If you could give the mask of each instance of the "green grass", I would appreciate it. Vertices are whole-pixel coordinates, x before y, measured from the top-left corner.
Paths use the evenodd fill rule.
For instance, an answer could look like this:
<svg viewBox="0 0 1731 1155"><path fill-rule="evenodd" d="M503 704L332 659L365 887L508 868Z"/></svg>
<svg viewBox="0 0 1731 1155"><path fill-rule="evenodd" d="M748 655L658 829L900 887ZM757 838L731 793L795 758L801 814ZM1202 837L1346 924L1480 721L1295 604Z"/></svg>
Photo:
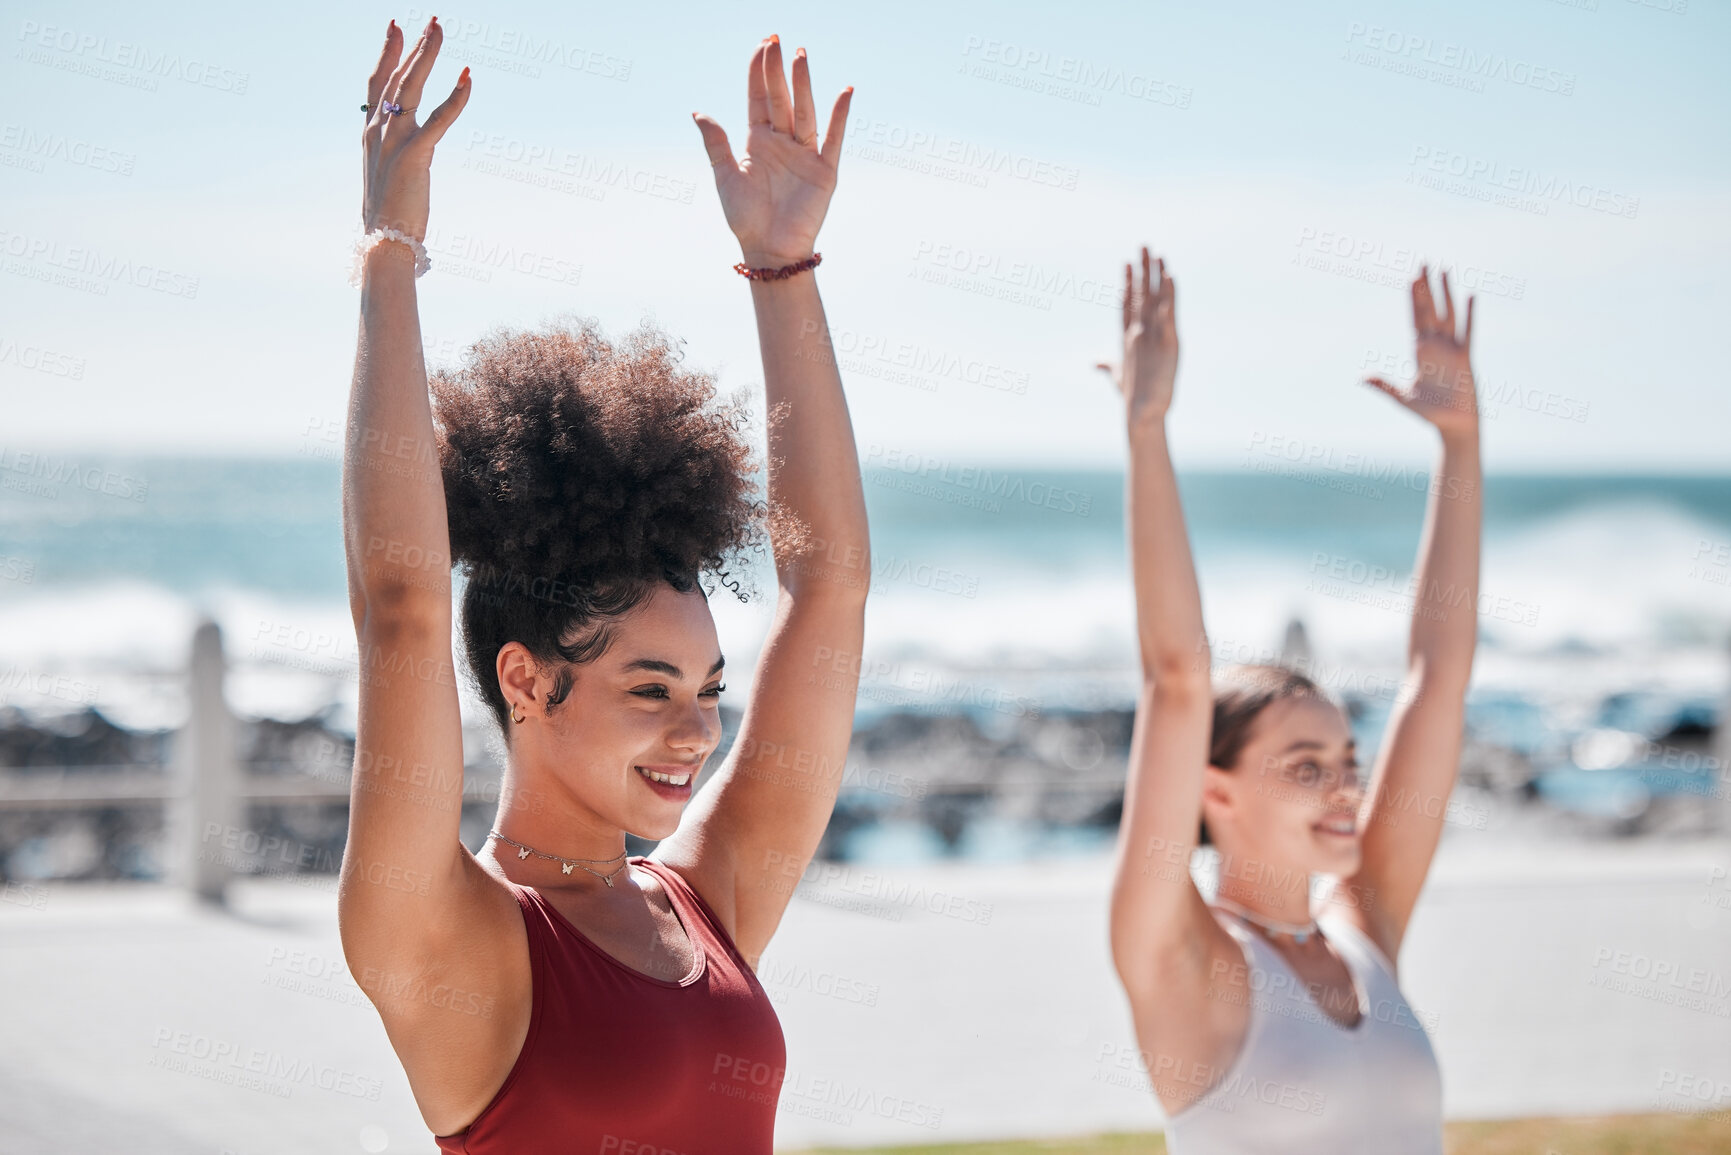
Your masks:
<svg viewBox="0 0 1731 1155"><path fill-rule="evenodd" d="M822 1148L792 1153L787 1155L1159 1155L1166 1150L1162 1135L1155 1134L1110 1134L1059 1140L1030 1140L872 1148Z"/></svg>
<svg viewBox="0 0 1731 1155"><path fill-rule="evenodd" d="M1583 1118L1461 1122L1445 1124L1445 1149L1448 1155L1724 1155L1731 1150L1731 1112L1721 1111L1708 1114L1663 1114ZM1055 1140L1030 1140L866 1148L820 1148L786 1155L1163 1155L1167 1147L1159 1133L1138 1134L1111 1134Z"/></svg>
<svg viewBox="0 0 1731 1155"><path fill-rule="evenodd" d="M1530 1119L1493 1122L1460 1122L1445 1127L1448 1155L1670 1155L1720 1155L1731 1150L1731 1112L1720 1111L1709 1114L1662 1114L1565 1119Z"/></svg>

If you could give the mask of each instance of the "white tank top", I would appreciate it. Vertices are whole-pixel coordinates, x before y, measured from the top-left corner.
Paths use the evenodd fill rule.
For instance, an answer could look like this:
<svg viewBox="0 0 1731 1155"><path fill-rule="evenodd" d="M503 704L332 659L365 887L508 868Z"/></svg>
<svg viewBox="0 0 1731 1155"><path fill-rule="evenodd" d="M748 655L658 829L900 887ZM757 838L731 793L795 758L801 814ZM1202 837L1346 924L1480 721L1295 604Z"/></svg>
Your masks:
<svg viewBox="0 0 1731 1155"><path fill-rule="evenodd" d="M1442 1155L1440 1071L1424 1025L1403 997L1384 954L1356 928L1336 915L1326 914L1317 922L1352 974L1361 1016L1357 1027L1345 1029L1325 1013L1278 951L1234 915L1216 908L1216 917L1243 949L1249 976L1250 1015L1245 1037L1235 1061L1206 1094L1167 1119L1166 1134L1170 1155L1336 1155L1358 1151L1412 1155Z"/></svg>

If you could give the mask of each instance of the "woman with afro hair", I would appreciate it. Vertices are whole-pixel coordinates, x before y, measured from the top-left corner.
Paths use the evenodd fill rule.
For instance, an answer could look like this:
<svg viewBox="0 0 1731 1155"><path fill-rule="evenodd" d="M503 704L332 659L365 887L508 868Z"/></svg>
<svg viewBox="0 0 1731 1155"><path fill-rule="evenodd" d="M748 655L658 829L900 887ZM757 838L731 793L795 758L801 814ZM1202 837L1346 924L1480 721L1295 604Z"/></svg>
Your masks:
<svg viewBox="0 0 1731 1155"><path fill-rule="evenodd" d="M828 823L850 739L869 569L867 526L855 444L814 275L814 243L833 191L851 88L836 101L820 146L804 49L786 78L779 39L762 41L749 64L746 154L737 160L719 123L696 116L755 307L770 419L766 503L758 497L740 410L716 401L712 378L683 367L677 348L650 328L614 344L589 325L495 334L475 345L460 369L426 378L414 283L427 224L431 155L470 97L469 70L421 124L414 115L443 38L435 17L408 55L394 21L368 88L361 321L345 452L344 526L352 609L363 658L351 814L339 893L341 938L350 969L376 1006L425 1121L446 1152L770 1152L785 1055L779 1023L753 971ZM766 537L777 565L778 600L736 742L694 797L696 781L719 742L724 663L705 592ZM505 735L506 765L495 825L477 854L459 841L464 756L453 655L453 566L462 569L461 632L468 671ZM651 857L627 856L627 833L659 842Z"/></svg>

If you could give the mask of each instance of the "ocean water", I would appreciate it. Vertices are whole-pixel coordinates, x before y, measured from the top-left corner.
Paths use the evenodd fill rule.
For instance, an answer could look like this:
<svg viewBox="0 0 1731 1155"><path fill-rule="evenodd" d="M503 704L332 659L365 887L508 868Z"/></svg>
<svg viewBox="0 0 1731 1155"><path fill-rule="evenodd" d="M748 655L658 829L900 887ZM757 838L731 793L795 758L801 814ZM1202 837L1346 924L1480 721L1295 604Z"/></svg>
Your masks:
<svg viewBox="0 0 1731 1155"><path fill-rule="evenodd" d="M0 702L42 709L96 703L123 725L176 725L180 704L174 680L201 612L223 624L237 709L289 719L354 696L354 642L347 609L339 511L340 467L321 443L318 453L293 459L45 458L0 469ZM986 719L1127 701L1134 686L1133 610L1127 577L1121 475L1110 471L1058 471L905 461L866 469L874 574L862 675L861 719L894 709L968 710ZM1502 475L1487 479L1476 693L1484 700L1581 702L1624 689L1719 699L1731 668L1731 477ZM1419 541L1429 480L1424 473L1285 469L1181 474L1180 482L1218 662L1277 656L1289 621L1301 619L1318 664L1339 687L1375 699L1399 669L1411 610L1406 587ZM743 605L724 590L712 597L735 692L744 690L766 619L767 597Z"/></svg>

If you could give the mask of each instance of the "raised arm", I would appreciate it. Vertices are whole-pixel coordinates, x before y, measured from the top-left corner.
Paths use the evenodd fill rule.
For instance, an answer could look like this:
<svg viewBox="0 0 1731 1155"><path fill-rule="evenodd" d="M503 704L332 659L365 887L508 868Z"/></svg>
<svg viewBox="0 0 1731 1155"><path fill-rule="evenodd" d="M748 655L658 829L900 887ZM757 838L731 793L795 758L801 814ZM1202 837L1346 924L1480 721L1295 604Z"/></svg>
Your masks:
<svg viewBox="0 0 1731 1155"><path fill-rule="evenodd" d="M1482 482L1477 404L1470 355L1474 301L1467 298L1464 320L1458 322L1446 271L1441 278L1443 310L1437 310L1425 267L1412 284L1417 371L1413 384L1402 388L1376 377L1367 381L1434 426L1440 435L1439 462L1432 481L1416 571L1405 686L1390 716L1361 815L1362 865L1343 893L1370 895L1370 901L1349 904L1341 911L1369 933L1391 960L1395 959L1441 835L1448 800L1458 776L1467 691L1476 642Z"/></svg>
<svg viewBox="0 0 1731 1155"><path fill-rule="evenodd" d="M417 308L414 252L404 244L384 241L367 251L362 270L360 328L347 427L343 475L343 515L350 598L360 654L359 713L348 832L339 889L339 919L345 955L364 989L369 974L399 974L418 965L461 896L464 854L459 839L463 762L457 691L452 665L450 566L445 503L433 433ZM393 22L367 91L371 114L364 133L365 173L364 226L423 238L427 227L429 171L434 145L462 109L470 90L466 70L451 96L417 127L414 114L443 35L432 21L406 61L400 62L404 38ZM394 1009L371 990L389 1028Z"/></svg>
<svg viewBox="0 0 1731 1155"><path fill-rule="evenodd" d="M770 430L768 490L779 591L774 618L756 670L753 694L729 758L692 803L681 829L658 848L656 856L682 872L727 921L737 946L754 963L770 939L831 815L851 736L863 630L863 609L871 575L865 506L853 433L813 270L776 280L750 280L761 350ZM820 148L805 50L794 56L790 91L777 38L759 44L748 73L749 130L745 157L735 160L722 126L704 115L695 117L714 171L724 213L749 267L778 269L810 258L833 191L852 88L836 99Z"/></svg>
<svg viewBox="0 0 1731 1155"><path fill-rule="evenodd" d="M1210 1004L1204 998L1214 959L1236 959L1236 947L1214 921L1192 881L1187 864L1197 839L1212 712L1209 647L1203 624L1199 591L1165 431L1165 419L1172 397L1178 353L1173 282L1143 248L1140 283L1126 265L1123 366L1115 378L1125 401L1128 438L1127 517L1143 682L1133 731L1110 914L1111 944L1116 968L1130 997L1140 1039L1159 1038L1162 1053L1210 1058L1220 1037L1232 1037L1231 1022L1222 1027L1214 1019L1242 1014L1242 1007L1223 1000Z"/></svg>

